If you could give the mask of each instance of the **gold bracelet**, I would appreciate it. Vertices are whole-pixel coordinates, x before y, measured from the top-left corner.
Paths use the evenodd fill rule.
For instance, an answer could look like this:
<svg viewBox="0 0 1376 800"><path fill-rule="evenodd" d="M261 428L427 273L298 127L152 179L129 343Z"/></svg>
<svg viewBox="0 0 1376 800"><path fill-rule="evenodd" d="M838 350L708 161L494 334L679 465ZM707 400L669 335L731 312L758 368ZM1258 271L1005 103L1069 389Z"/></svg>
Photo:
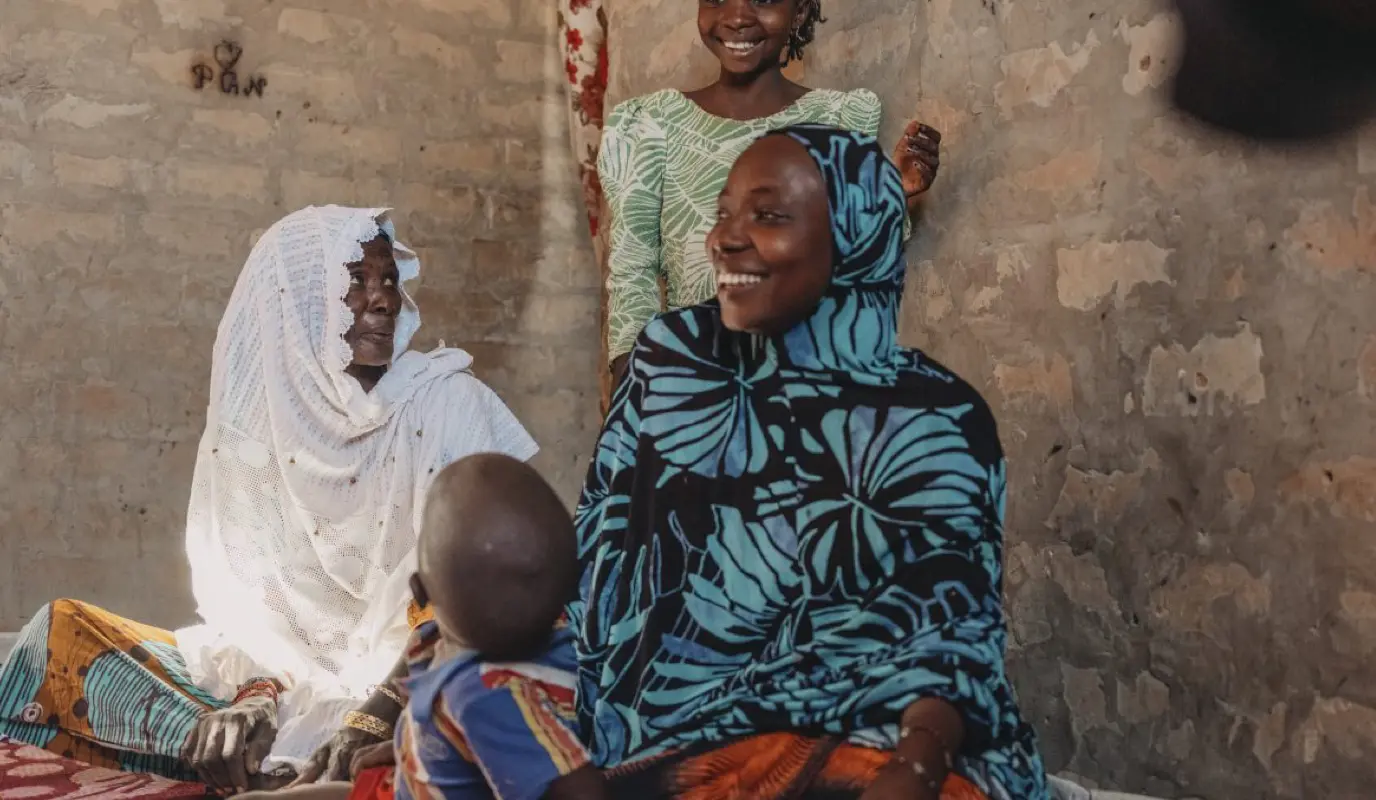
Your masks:
<svg viewBox="0 0 1376 800"><path fill-rule="evenodd" d="M381 740L385 740L391 737L393 733L393 727L377 717L358 711L352 711L345 715L344 726L375 736Z"/></svg>
<svg viewBox="0 0 1376 800"><path fill-rule="evenodd" d="M395 691L386 685L380 684L375 687L375 691L385 696L401 707L405 707L406 703L404 699Z"/></svg>

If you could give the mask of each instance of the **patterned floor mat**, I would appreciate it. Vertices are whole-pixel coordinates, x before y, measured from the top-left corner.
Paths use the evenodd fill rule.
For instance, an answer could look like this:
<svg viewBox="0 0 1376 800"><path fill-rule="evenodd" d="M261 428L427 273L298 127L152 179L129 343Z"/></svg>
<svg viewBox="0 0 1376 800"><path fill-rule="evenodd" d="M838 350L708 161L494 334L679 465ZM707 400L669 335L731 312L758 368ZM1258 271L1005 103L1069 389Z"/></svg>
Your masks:
<svg viewBox="0 0 1376 800"><path fill-rule="evenodd" d="M175 798L204 798L207 790L202 785L178 782L151 775L129 773L89 766L31 746L0 738L0 800L120 800L124 798L139 798L143 800L171 800Z"/></svg>

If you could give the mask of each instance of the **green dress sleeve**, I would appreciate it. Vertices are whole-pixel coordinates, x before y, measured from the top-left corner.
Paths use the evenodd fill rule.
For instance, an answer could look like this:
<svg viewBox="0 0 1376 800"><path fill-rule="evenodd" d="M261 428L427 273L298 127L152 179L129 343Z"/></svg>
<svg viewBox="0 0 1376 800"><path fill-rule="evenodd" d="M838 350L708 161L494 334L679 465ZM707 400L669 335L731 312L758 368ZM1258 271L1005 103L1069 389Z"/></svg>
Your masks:
<svg viewBox="0 0 1376 800"><path fill-rule="evenodd" d="M642 97L618 105L608 118L598 157L598 173L610 216L608 255L608 358L614 359L630 351L643 328L661 309L659 279L662 269L660 227L666 149L662 127L649 112Z"/></svg>
<svg viewBox="0 0 1376 800"><path fill-rule="evenodd" d="M846 97L841 105L839 127L877 137L882 119L882 104L875 93L866 89L858 89L846 93Z"/></svg>
<svg viewBox="0 0 1376 800"><path fill-rule="evenodd" d="M882 118L882 104L875 92L865 89L849 91L841 107L839 125L840 127L878 137ZM903 238L906 243L912 235L912 219L910 215L905 215L904 220Z"/></svg>

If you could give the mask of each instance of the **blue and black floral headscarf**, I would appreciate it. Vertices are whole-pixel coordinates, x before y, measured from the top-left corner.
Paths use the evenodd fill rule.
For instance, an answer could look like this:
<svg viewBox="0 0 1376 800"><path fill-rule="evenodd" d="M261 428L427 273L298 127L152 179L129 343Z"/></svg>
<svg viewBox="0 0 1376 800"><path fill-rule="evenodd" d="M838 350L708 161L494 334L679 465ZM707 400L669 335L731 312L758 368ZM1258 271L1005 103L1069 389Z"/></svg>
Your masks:
<svg viewBox="0 0 1376 800"><path fill-rule="evenodd" d="M827 187L833 243L833 273L830 288L811 318L785 335L780 343L784 359L801 368L846 372L856 383L893 383L904 357L897 343L898 314L906 270L902 232L907 206L897 170L877 145L867 146L859 134L845 134L827 126L795 126L778 133L801 143L819 167Z"/></svg>
<svg viewBox="0 0 1376 800"><path fill-rule="evenodd" d="M992 414L978 393L960 378L918 352L898 347L896 336L904 273L902 234L905 205L898 172L871 137L821 126L797 126L774 132L802 143L820 170L828 190L834 267L831 285L813 315L782 335L763 337L724 329L716 302L663 314L642 332L600 437L576 515L583 576L578 600L569 607L579 646L578 715L595 762L604 768L671 751L698 749L743 736L778 731L842 736L861 745L894 747L901 712L919 698L940 697L961 711L969 733L956 768L992 798L1044 798L1047 790L1032 730L1022 719L1003 670L1005 628L1001 605L1004 462Z"/></svg>

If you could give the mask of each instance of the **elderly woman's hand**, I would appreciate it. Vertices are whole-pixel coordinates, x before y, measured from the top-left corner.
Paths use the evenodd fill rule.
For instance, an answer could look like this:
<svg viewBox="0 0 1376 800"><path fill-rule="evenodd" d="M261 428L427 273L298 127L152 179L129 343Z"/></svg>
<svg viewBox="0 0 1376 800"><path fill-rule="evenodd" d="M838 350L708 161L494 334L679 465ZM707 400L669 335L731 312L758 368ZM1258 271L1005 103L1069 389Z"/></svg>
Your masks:
<svg viewBox="0 0 1376 800"><path fill-rule="evenodd" d="M348 781L351 777L351 765L356 754L365 748L385 742L385 738L354 728L346 726L337 731L328 742L315 752L289 788L324 781Z"/></svg>
<svg viewBox="0 0 1376 800"><path fill-rule="evenodd" d="M396 762L394 745L392 741L384 741L360 748L356 751L351 759L349 770L350 778L356 780L360 773L377 767L394 766Z"/></svg>
<svg viewBox="0 0 1376 800"><path fill-rule="evenodd" d="M207 713L200 718L183 747L181 757L207 785L221 792L244 792L250 787L250 776L257 775L261 764L269 753L278 731L277 701L273 696L251 696L227 708Z"/></svg>
<svg viewBox="0 0 1376 800"><path fill-rule="evenodd" d="M324 781L348 781L356 774L358 762L374 767L390 762L385 760L391 752L391 734L404 705L404 697L400 694L395 681L407 672L406 659L402 656L384 681L373 689L368 698L357 710L345 716L344 724L329 741L314 753L289 788Z"/></svg>

